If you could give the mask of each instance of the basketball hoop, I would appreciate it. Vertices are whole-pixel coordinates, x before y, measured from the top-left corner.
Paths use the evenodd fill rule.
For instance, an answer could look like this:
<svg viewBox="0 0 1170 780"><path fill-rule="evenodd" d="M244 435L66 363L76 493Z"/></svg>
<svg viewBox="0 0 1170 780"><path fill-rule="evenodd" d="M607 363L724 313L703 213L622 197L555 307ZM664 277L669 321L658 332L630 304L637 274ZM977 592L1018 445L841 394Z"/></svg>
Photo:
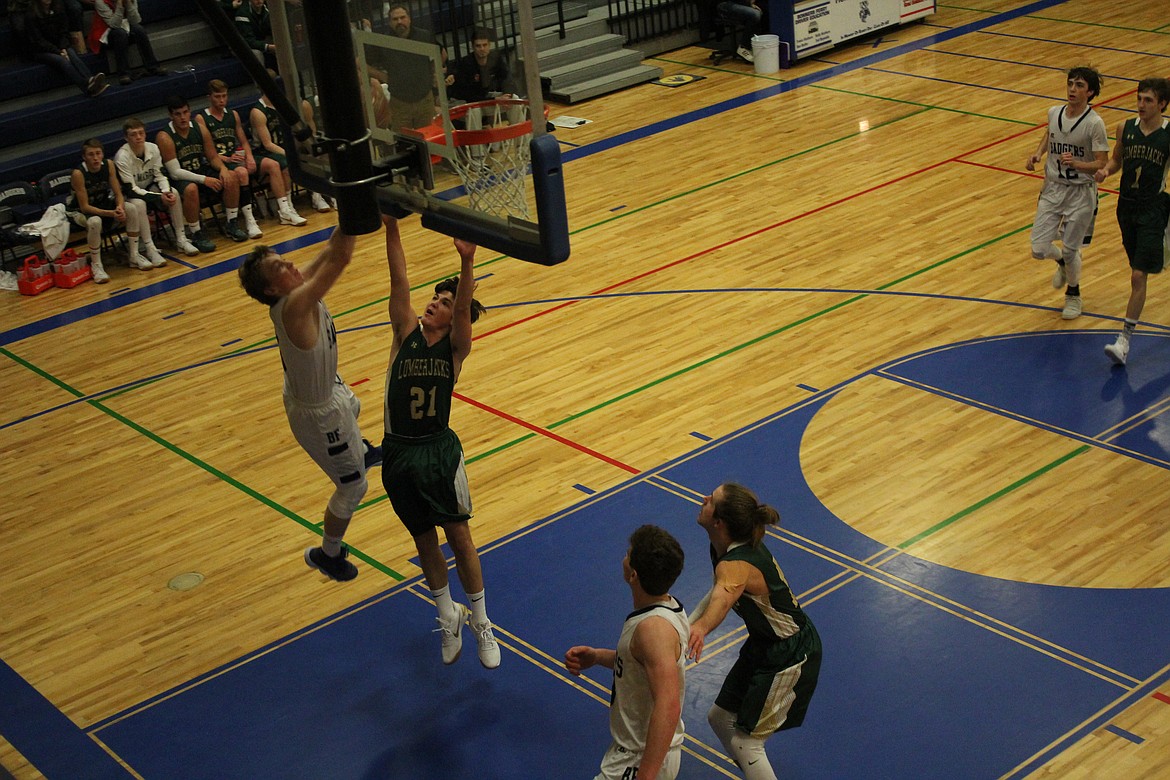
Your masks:
<svg viewBox="0 0 1170 780"><path fill-rule="evenodd" d="M529 101L524 99L498 98L491 100L467 103L449 108L451 120L463 124L463 129L452 130L454 157L452 162L468 194L471 208L506 219L510 216L530 219L526 185L531 159L532 120ZM441 115L431 125L421 130L432 143L446 145L446 140Z"/></svg>

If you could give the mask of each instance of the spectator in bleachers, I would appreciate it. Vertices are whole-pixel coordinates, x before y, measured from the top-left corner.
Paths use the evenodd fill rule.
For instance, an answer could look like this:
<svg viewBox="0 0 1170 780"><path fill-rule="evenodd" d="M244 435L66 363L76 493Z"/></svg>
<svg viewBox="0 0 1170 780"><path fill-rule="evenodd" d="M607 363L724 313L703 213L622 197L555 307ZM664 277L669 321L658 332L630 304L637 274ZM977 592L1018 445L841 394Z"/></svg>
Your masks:
<svg viewBox="0 0 1170 780"><path fill-rule="evenodd" d="M238 224L240 190L238 180L230 174L221 178L205 155L204 149L208 144L205 128L193 126L188 101L179 95L169 97L166 106L171 121L157 134L156 139L168 177L182 201L185 223L184 235L179 237L180 249L190 254L215 251L215 245L201 229L202 189L212 193L210 199L213 203L216 193L220 196L226 212L228 236L237 242L247 240L247 234ZM195 251L190 251L183 243L189 244Z"/></svg>
<svg viewBox="0 0 1170 780"><path fill-rule="evenodd" d="M132 204L134 200L143 200L147 205L167 211L178 238L183 219L182 204L171 188L163 167L160 150L156 144L146 141L146 131L144 123L135 116L123 123L125 143L116 153L114 160L121 181L129 190L126 196L127 203ZM166 261L155 245L149 228L144 228L141 235L144 257L138 257L135 239L131 239L131 267L144 270L165 265Z"/></svg>
<svg viewBox="0 0 1170 780"><path fill-rule="evenodd" d="M105 159L103 145L99 140L91 138L82 144L83 161L71 174L72 195L66 206L67 214L74 223L86 229L90 263L94 281L99 284L106 283L110 278L104 269L101 256L101 240L103 232L119 224L124 225L132 249L131 256L132 267L137 254L139 231L143 225L148 225L144 203L137 200L131 208L126 206L113 162Z"/></svg>
<svg viewBox="0 0 1170 780"><path fill-rule="evenodd" d="M244 0L237 5L232 3L235 9L233 19L238 30L259 61L272 70L276 68L276 50L269 11L266 0Z"/></svg>
<svg viewBox="0 0 1170 780"><path fill-rule="evenodd" d="M267 177L269 187L276 199L278 206L278 216L281 223L297 226L306 224L307 220L297 213L291 201L292 183L284 147L285 140L282 126L278 115L267 95L262 93L260 98L252 107L249 114L253 155L261 178Z"/></svg>
<svg viewBox="0 0 1170 780"><path fill-rule="evenodd" d="M101 52L103 44L113 51L120 84L130 84L134 77L129 65L129 45L132 41L137 47L147 75L156 76L165 75L153 51L149 37L142 23L137 0L95 0L94 6L95 14L93 18L89 36L90 49L95 52Z"/></svg>
<svg viewBox="0 0 1170 780"><path fill-rule="evenodd" d="M101 73L94 74L77 54L70 41L69 24L62 0L35 0L22 18L25 50L32 60L52 67L76 86L85 94L92 97L101 94L108 86L105 75Z"/></svg>
<svg viewBox="0 0 1170 780"><path fill-rule="evenodd" d="M208 83L209 107L196 115L196 123L201 129L205 143L204 153L213 168L221 179L231 176L235 177L240 191L240 211L244 219L244 228L249 239L261 238L262 232L254 219L252 201L252 178L256 173L256 165L237 112L227 107L228 97L228 85L221 80L215 79Z"/></svg>
<svg viewBox="0 0 1170 780"><path fill-rule="evenodd" d="M515 91L507 59L493 48L494 32L485 28L476 28L472 39L473 51L458 60L447 79L449 97L468 102L480 101L503 95L509 95Z"/></svg>

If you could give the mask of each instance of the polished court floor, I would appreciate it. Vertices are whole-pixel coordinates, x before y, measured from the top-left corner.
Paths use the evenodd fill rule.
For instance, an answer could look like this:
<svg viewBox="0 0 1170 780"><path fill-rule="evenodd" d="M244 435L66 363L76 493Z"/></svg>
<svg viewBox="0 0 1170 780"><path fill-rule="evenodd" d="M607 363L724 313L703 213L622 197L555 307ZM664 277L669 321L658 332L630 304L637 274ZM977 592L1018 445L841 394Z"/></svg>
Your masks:
<svg viewBox="0 0 1170 780"><path fill-rule="evenodd" d="M505 652L499 670L483 670L469 650L454 667L440 665L432 611L409 541L376 479L348 534L361 575L343 586L306 569L299 555L316 537L329 487L289 434L280 402L280 369L267 316L234 282L243 244L145 273L115 266L110 284L6 298L0 308L0 448L5 485L0 613L0 767L23 778L591 778L608 741L606 670L571 679L558 664L570 644L612 645L631 603L619 569L628 534L644 521L666 526L682 541L688 564L673 593L691 606L711 580L704 533L694 523L701 497L729 478L754 487L783 517L766 541L819 629L827 649L820 685L804 727L770 739L769 753L782 778L1163 777L1170 769L1170 661L1166 471L1170 461L1170 294L1155 277L1127 368L1113 368L1104 354L1128 299L1128 274L1114 215L1116 177L1102 186L1096 236L1085 253L1084 316L1063 322L1049 266L1030 259L1028 237L1041 180L1023 169L1048 106L1064 101L1064 70L1088 62L1106 78L1097 106L1110 130L1133 113L1137 80L1167 72L1170 28L1160 3L977 0L765 77L733 64L711 67L701 46L656 57L666 71L704 77L681 88L646 85L562 110L593 122L557 133L564 153L573 257L549 270L480 252L477 294L489 307L459 385L451 422L464 442L491 613ZM368 237L328 300L339 330L343 375L363 402L362 429L377 438L389 331L381 237ZM745 633L732 615L705 661L688 669L682 778L738 777L703 717ZM409 221L403 229L417 304L458 264L450 243ZM336 219L317 213L303 230L262 223L267 239L292 258L308 260ZM193 589L167 587L195 573Z"/></svg>

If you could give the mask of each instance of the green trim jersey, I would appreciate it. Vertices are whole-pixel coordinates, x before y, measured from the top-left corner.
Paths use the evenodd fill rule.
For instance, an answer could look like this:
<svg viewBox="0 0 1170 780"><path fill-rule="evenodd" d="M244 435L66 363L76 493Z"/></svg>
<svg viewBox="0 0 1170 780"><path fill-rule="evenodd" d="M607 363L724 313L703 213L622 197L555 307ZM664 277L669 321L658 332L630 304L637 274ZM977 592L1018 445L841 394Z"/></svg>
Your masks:
<svg viewBox="0 0 1170 780"><path fill-rule="evenodd" d="M267 127L273 143L282 148L286 148L283 135L283 127L276 109L265 104L259 100L249 108L249 117L252 109L259 109L265 116ZM260 140L254 134L250 134L253 152L266 152Z"/></svg>
<svg viewBox="0 0 1170 780"><path fill-rule="evenodd" d="M1139 119L1133 118L1124 122L1122 136L1122 172L1119 196L1123 200L1150 201L1157 197L1165 188L1170 158L1170 128L1166 119L1162 120L1160 126L1147 135L1139 128Z"/></svg>
<svg viewBox="0 0 1170 780"><path fill-rule="evenodd" d="M181 168L195 174L205 175L209 165L204 153L202 135L199 128L193 125L189 128L186 136L180 135L174 126L173 122L168 122L162 131L172 138L175 149L176 158Z"/></svg>
<svg viewBox="0 0 1170 780"><path fill-rule="evenodd" d="M210 107L203 110L203 111L203 117L218 154L225 159L232 156L238 147L238 141L236 133L236 124L234 111L226 108L222 119L217 119L212 115Z"/></svg>
<svg viewBox="0 0 1170 780"><path fill-rule="evenodd" d="M748 630L749 638L769 642L788 638L798 633L809 621L791 590L779 566L767 548L762 544L754 546L745 542L730 547L722 558L717 558L715 550L710 548L713 565L725 561L745 561L762 572L769 594L758 596L744 592L734 604L733 609L743 620Z"/></svg>
<svg viewBox="0 0 1170 780"><path fill-rule="evenodd" d="M87 194L88 205L94 208L111 210L116 208L116 199L109 180L110 174L110 167L114 163L109 160L103 160L102 167L96 172L89 171L84 160L77 168L82 172L85 190ZM70 196L67 208L70 211L78 211L80 207L77 200L76 193Z"/></svg>
<svg viewBox="0 0 1170 780"><path fill-rule="evenodd" d="M452 347L449 333L432 345L427 344L421 325L417 325L404 341L396 355L387 374L384 417L385 433L414 438L432 435L448 428L454 382L454 365Z"/></svg>

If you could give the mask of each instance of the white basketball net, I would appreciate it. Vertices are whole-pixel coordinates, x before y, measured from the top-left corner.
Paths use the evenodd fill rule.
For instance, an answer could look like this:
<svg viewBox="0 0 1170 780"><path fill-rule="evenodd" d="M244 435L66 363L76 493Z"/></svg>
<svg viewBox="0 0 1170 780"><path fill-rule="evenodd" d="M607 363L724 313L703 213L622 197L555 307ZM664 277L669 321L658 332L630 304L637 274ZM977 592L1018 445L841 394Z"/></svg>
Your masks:
<svg viewBox="0 0 1170 780"><path fill-rule="evenodd" d="M468 109L464 119L468 130L513 126L529 121L528 132L488 143L463 143L456 131L455 156L454 165L467 192L471 208L503 218L510 216L530 219L526 189L530 160L531 127L528 102L508 101Z"/></svg>

